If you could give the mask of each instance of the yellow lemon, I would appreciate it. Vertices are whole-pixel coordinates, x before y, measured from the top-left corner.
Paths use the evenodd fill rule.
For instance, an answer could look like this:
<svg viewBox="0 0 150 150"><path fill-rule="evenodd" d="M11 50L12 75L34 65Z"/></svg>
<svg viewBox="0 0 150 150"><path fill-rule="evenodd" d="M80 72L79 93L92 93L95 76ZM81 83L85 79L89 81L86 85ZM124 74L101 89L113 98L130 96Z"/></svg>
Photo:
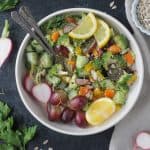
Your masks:
<svg viewBox="0 0 150 150"><path fill-rule="evenodd" d="M69 36L76 39L86 39L92 36L96 30L97 28L97 22L95 17L93 13L89 13L88 15L84 17L79 25L73 30L69 33Z"/></svg>
<svg viewBox="0 0 150 150"><path fill-rule="evenodd" d="M94 36L97 41L99 48L101 48L105 46L108 42L111 36L111 31L107 23L100 19L97 19L97 28L95 34L94 32Z"/></svg>
<svg viewBox="0 0 150 150"><path fill-rule="evenodd" d="M115 105L114 101L113 101L109 98L104 97L102 98L101 98L93 102L90 106L86 112L86 119L89 124L94 126L97 125L101 124L102 123L110 117L111 117L113 113L114 113L116 109L116 105Z"/></svg>

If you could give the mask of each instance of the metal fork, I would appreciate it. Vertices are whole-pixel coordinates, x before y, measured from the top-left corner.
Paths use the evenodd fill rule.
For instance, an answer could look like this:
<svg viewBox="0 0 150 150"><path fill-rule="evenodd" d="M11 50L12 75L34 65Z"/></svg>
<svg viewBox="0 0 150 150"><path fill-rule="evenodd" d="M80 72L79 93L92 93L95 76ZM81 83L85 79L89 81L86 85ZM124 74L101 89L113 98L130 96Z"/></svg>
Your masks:
<svg viewBox="0 0 150 150"><path fill-rule="evenodd" d="M19 13L16 11L11 12L11 16L14 21L19 25L21 26L23 30L24 30L32 36L30 37L33 37L43 48L45 50L51 55L54 60L54 58L55 54L53 50L48 43L39 27L38 26L31 13L30 12L29 8L25 6L22 6L21 8L20 6Z"/></svg>

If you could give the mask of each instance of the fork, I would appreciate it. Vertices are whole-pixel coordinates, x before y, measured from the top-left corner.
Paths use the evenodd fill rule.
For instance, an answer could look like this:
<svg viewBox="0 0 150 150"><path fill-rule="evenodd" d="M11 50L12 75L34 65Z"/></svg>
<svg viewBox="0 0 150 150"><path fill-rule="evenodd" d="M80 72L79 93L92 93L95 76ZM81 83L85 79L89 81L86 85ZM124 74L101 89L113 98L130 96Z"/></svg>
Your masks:
<svg viewBox="0 0 150 150"><path fill-rule="evenodd" d="M25 6L21 6L23 7L20 7L19 12L15 11L11 12L11 16L14 21L19 25L21 26L23 30L24 30L31 35L31 37L35 39L43 48L43 49L47 51L50 56L51 54L53 61L54 59L55 54L53 50L48 43L42 32L38 26L35 20L30 12L29 8Z"/></svg>

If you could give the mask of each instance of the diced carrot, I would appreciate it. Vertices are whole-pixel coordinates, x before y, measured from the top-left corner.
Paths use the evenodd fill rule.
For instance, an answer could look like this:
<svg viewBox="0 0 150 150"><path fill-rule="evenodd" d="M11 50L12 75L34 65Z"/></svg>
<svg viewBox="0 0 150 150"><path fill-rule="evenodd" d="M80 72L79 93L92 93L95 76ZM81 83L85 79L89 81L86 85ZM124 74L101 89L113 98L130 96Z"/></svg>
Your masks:
<svg viewBox="0 0 150 150"><path fill-rule="evenodd" d="M89 92L89 88L86 86L80 86L79 93L79 95L84 96Z"/></svg>
<svg viewBox="0 0 150 150"><path fill-rule="evenodd" d="M56 42L58 39L60 35L58 31L56 31L52 33L51 38L53 42Z"/></svg>
<svg viewBox="0 0 150 150"><path fill-rule="evenodd" d="M104 96L104 94L103 90L102 90L99 88L95 88L93 92L93 98L94 100L100 98Z"/></svg>
<svg viewBox="0 0 150 150"><path fill-rule="evenodd" d="M104 93L105 97L113 98L115 94L115 91L112 89L106 89Z"/></svg>
<svg viewBox="0 0 150 150"><path fill-rule="evenodd" d="M76 62L73 60L68 60L68 65L70 65L72 69L75 69Z"/></svg>
<svg viewBox="0 0 150 150"><path fill-rule="evenodd" d="M126 64L133 65L135 61L135 59L131 52L126 52L128 53L124 54L124 60L128 63Z"/></svg>
<svg viewBox="0 0 150 150"><path fill-rule="evenodd" d="M121 49L120 47L115 44L111 45L108 49L108 51L112 52L112 54L116 54L120 53Z"/></svg>
<svg viewBox="0 0 150 150"><path fill-rule="evenodd" d="M72 17L67 17L65 18L68 23L76 23L76 20Z"/></svg>

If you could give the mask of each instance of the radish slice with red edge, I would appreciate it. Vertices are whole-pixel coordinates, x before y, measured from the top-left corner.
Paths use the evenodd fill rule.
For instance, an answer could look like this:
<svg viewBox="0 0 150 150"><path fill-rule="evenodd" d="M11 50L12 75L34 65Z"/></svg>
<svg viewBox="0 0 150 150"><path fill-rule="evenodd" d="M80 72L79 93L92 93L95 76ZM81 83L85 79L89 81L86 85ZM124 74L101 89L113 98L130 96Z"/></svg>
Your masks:
<svg viewBox="0 0 150 150"><path fill-rule="evenodd" d="M48 84L44 83L39 83L41 84L38 84L34 86L33 86L32 90L32 94L35 99L43 103L47 103L49 100L51 96L52 91L51 90L50 86Z"/></svg>
<svg viewBox="0 0 150 150"><path fill-rule="evenodd" d="M27 75L25 75L23 83L24 87L27 92L31 92L32 88L34 85L34 83L32 79L29 75L28 73Z"/></svg>
<svg viewBox="0 0 150 150"><path fill-rule="evenodd" d="M134 150L138 150L138 148L142 149L143 150L150 150L150 133L146 131L141 131L143 132L138 133L136 137L134 146Z"/></svg>
<svg viewBox="0 0 150 150"><path fill-rule="evenodd" d="M12 50L13 45L11 39L8 38L9 34L9 25L8 20L5 20L5 23L2 33L0 40L0 68L9 56Z"/></svg>

